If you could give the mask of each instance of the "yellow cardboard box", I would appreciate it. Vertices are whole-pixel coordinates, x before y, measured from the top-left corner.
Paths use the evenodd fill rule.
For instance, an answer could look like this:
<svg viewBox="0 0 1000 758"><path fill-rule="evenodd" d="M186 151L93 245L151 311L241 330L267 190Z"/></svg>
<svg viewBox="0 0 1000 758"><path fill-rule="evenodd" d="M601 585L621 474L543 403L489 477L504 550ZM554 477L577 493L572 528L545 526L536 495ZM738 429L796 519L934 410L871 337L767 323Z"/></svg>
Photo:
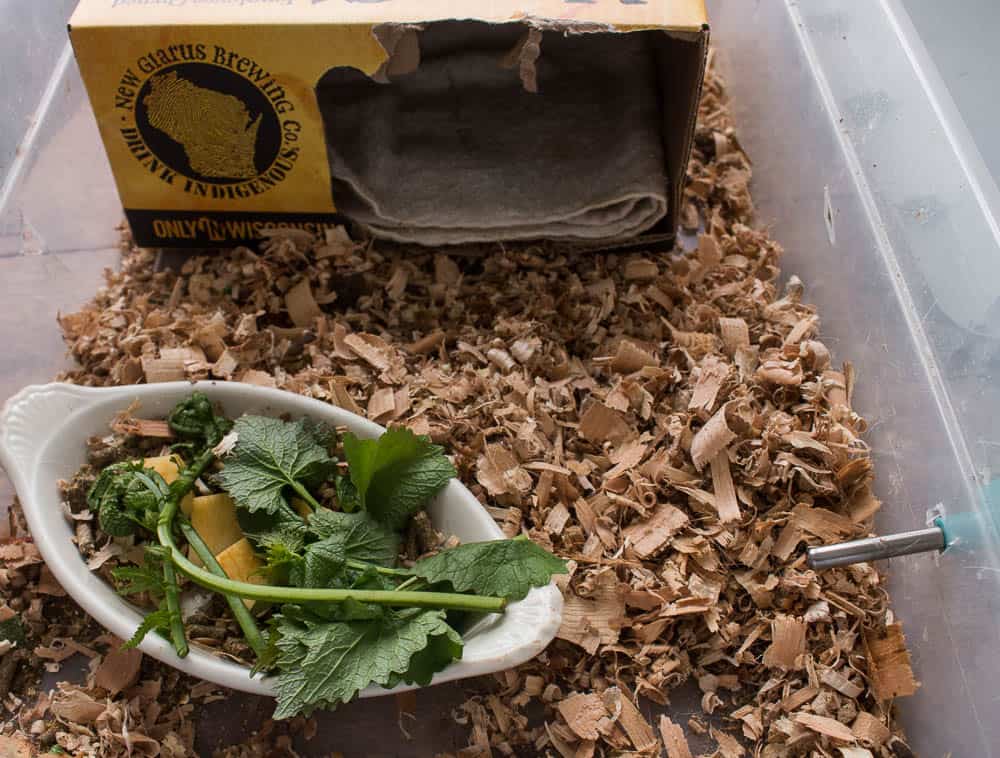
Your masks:
<svg viewBox="0 0 1000 758"><path fill-rule="evenodd" d="M511 25L579 38L584 45L590 36L657 33L655 52L661 98L663 152L670 200L665 219L652 232L664 239L675 230L685 165L688 158L707 45L708 29L702 0L495 0L470 5L444 0L81 0L70 22L71 38L132 232L139 245L161 247L211 247L253 243L266 226L289 226L319 233L345 220L335 206L324 117L317 99L317 85L332 70L347 66L383 82L419 67L420 34L434 24L457 19L470 24ZM530 77L522 58L521 77L527 88Z"/></svg>

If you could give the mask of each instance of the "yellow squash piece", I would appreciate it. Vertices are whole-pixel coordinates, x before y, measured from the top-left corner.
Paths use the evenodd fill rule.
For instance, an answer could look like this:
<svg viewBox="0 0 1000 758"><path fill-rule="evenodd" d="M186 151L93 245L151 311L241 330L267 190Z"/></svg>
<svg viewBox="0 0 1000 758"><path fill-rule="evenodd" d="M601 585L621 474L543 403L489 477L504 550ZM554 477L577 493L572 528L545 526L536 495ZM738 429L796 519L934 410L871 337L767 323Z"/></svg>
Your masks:
<svg viewBox="0 0 1000 758"><path fill-rule="evenodd" d="M205 496L194 497L191 504L190 518L192 526L199 534L213 554L218 554L243 538L243 533L238 522L234 502L228 494L217 494ZM192 554L191 560L200 566L202 561Z"/></svg>
<svg viewBox="0 0 1000 758"><path fill-rule="evenodd" d="M144 468L150 468L157 472L164 480L168 485L178 478L180 469L178 464L183 462L177 455L167 455L166 456L150 457L146 458L142 461ZM193 493L188 493L182 500L180 504L181 511L186 515L190 516L193 498Z"/></svg>
<svg viewBox="0 0 1000 758"><path fill-rule="evenodd" d="M265 584L267 579L259 571L263 568L263 564L254 553L250 544L246 538L242 538L215 556L228 577L236 581L258 584ZM255 600L243 599L244 603L249 609L255 604Z"/></svg>
<svg viewBox="0 0 1000 758"><path fill-rule="evenodd" d="M165 455L167 456L149 457L142 460L143 466L154 470L169 484L178 478L179 474L179 466L180 458L175 455Z"/></svg>

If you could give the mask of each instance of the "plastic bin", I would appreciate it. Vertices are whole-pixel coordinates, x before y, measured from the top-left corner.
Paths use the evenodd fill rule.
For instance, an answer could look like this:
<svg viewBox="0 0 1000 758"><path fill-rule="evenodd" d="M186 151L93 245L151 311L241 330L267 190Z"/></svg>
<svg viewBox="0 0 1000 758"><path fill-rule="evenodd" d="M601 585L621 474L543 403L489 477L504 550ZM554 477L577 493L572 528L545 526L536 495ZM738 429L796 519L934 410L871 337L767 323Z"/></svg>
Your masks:
<svg viewBox="0 0 1000 758"><path fill-rule="evenodd" d="M981 537L936 557L926 555L893 560L888 567L893 609L904 624L921 690L898 703L912 746L923 756L1000 756L1000 722L995 718L1000 630L996 526L986 514L984 488L1000 471L1000 247L996 231L1000 194L900 3L824 0L789 2L717 3L711 16L744 144L755 163L753 188L759 222L772 224L774 236L787 248L782 271L801 276L823 319L822 332L837 359L852 359L859 375L855 405L872 422L868 440L875 451L876 491L884 504L875 521L882 532L924 527L927 509L940 502L950 510L980 513Z"/></svg>
<svg viewBox="0 0 1000 758"><path fill-rule="evenodd" d="M837 0L730 2L709 2L720 66L727 76L742 140L755 163L754 192L759 218L785 246L784 273L800 275L823 318L823 335L838 359L852 359L860 376L855 404L873 424L868 439L876 452L877 494L885 501L877 523L883 532L920 527L933 505L978 514L981 534L941 555L894 559L888 568L895 613L904 621L922 690L898 704L913 747L923 756L1000 756L1000 720L994 718L1000 642L1000 565L995 524L988 518L983 488L1000 466L1000 283L1000 195L903 9L896 1ZM115 263L120 207L63 27L74 0L16 5L17 22L0 28L0 303L0 399L26 383L48 380L64 360L55 314L78 306L99 286L101 269ZM387 754L425 755L454 746L441 740L445 711L437 723L422 726L409 748L394 748L395 729L380 729ZM381 719L396 719L390 703L371 701L353 706L350 729L360 730L371 755ZM438 687L427 698L443 710L461 697ZM243 728L233 719L217 726L220 735L240 736ZM12 19L15 5L0 0L0 12ZM9 500L10 486L0 482L2 502ZM313 748L351 751L345 743ZM680 697L674 702L683 717L689 708Z"/></svg>

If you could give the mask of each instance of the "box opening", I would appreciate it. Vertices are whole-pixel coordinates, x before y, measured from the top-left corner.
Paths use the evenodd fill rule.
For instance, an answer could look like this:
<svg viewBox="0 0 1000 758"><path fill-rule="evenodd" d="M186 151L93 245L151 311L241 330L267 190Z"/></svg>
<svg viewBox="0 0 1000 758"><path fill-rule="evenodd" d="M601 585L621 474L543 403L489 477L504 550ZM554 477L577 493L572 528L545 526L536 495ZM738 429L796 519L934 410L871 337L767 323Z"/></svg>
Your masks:
<svg viewBox="0 0 1000 758"><path fill-rule="evenodd" d="M635 237L665 218L669 205L670 172L663 138L665 109L672 107L668 71L662 71L659 50L673 42L662 32L564 34L555 30L537 31L520 24L446 21L431 23L419 32L419 58L414 70L380 82L350 66L328 70L316 87L329 156L333 201L339 210L380 237L429 244L541 238L614 241ZM532 31L537 37L530 60L519 54Z"/></svg>

